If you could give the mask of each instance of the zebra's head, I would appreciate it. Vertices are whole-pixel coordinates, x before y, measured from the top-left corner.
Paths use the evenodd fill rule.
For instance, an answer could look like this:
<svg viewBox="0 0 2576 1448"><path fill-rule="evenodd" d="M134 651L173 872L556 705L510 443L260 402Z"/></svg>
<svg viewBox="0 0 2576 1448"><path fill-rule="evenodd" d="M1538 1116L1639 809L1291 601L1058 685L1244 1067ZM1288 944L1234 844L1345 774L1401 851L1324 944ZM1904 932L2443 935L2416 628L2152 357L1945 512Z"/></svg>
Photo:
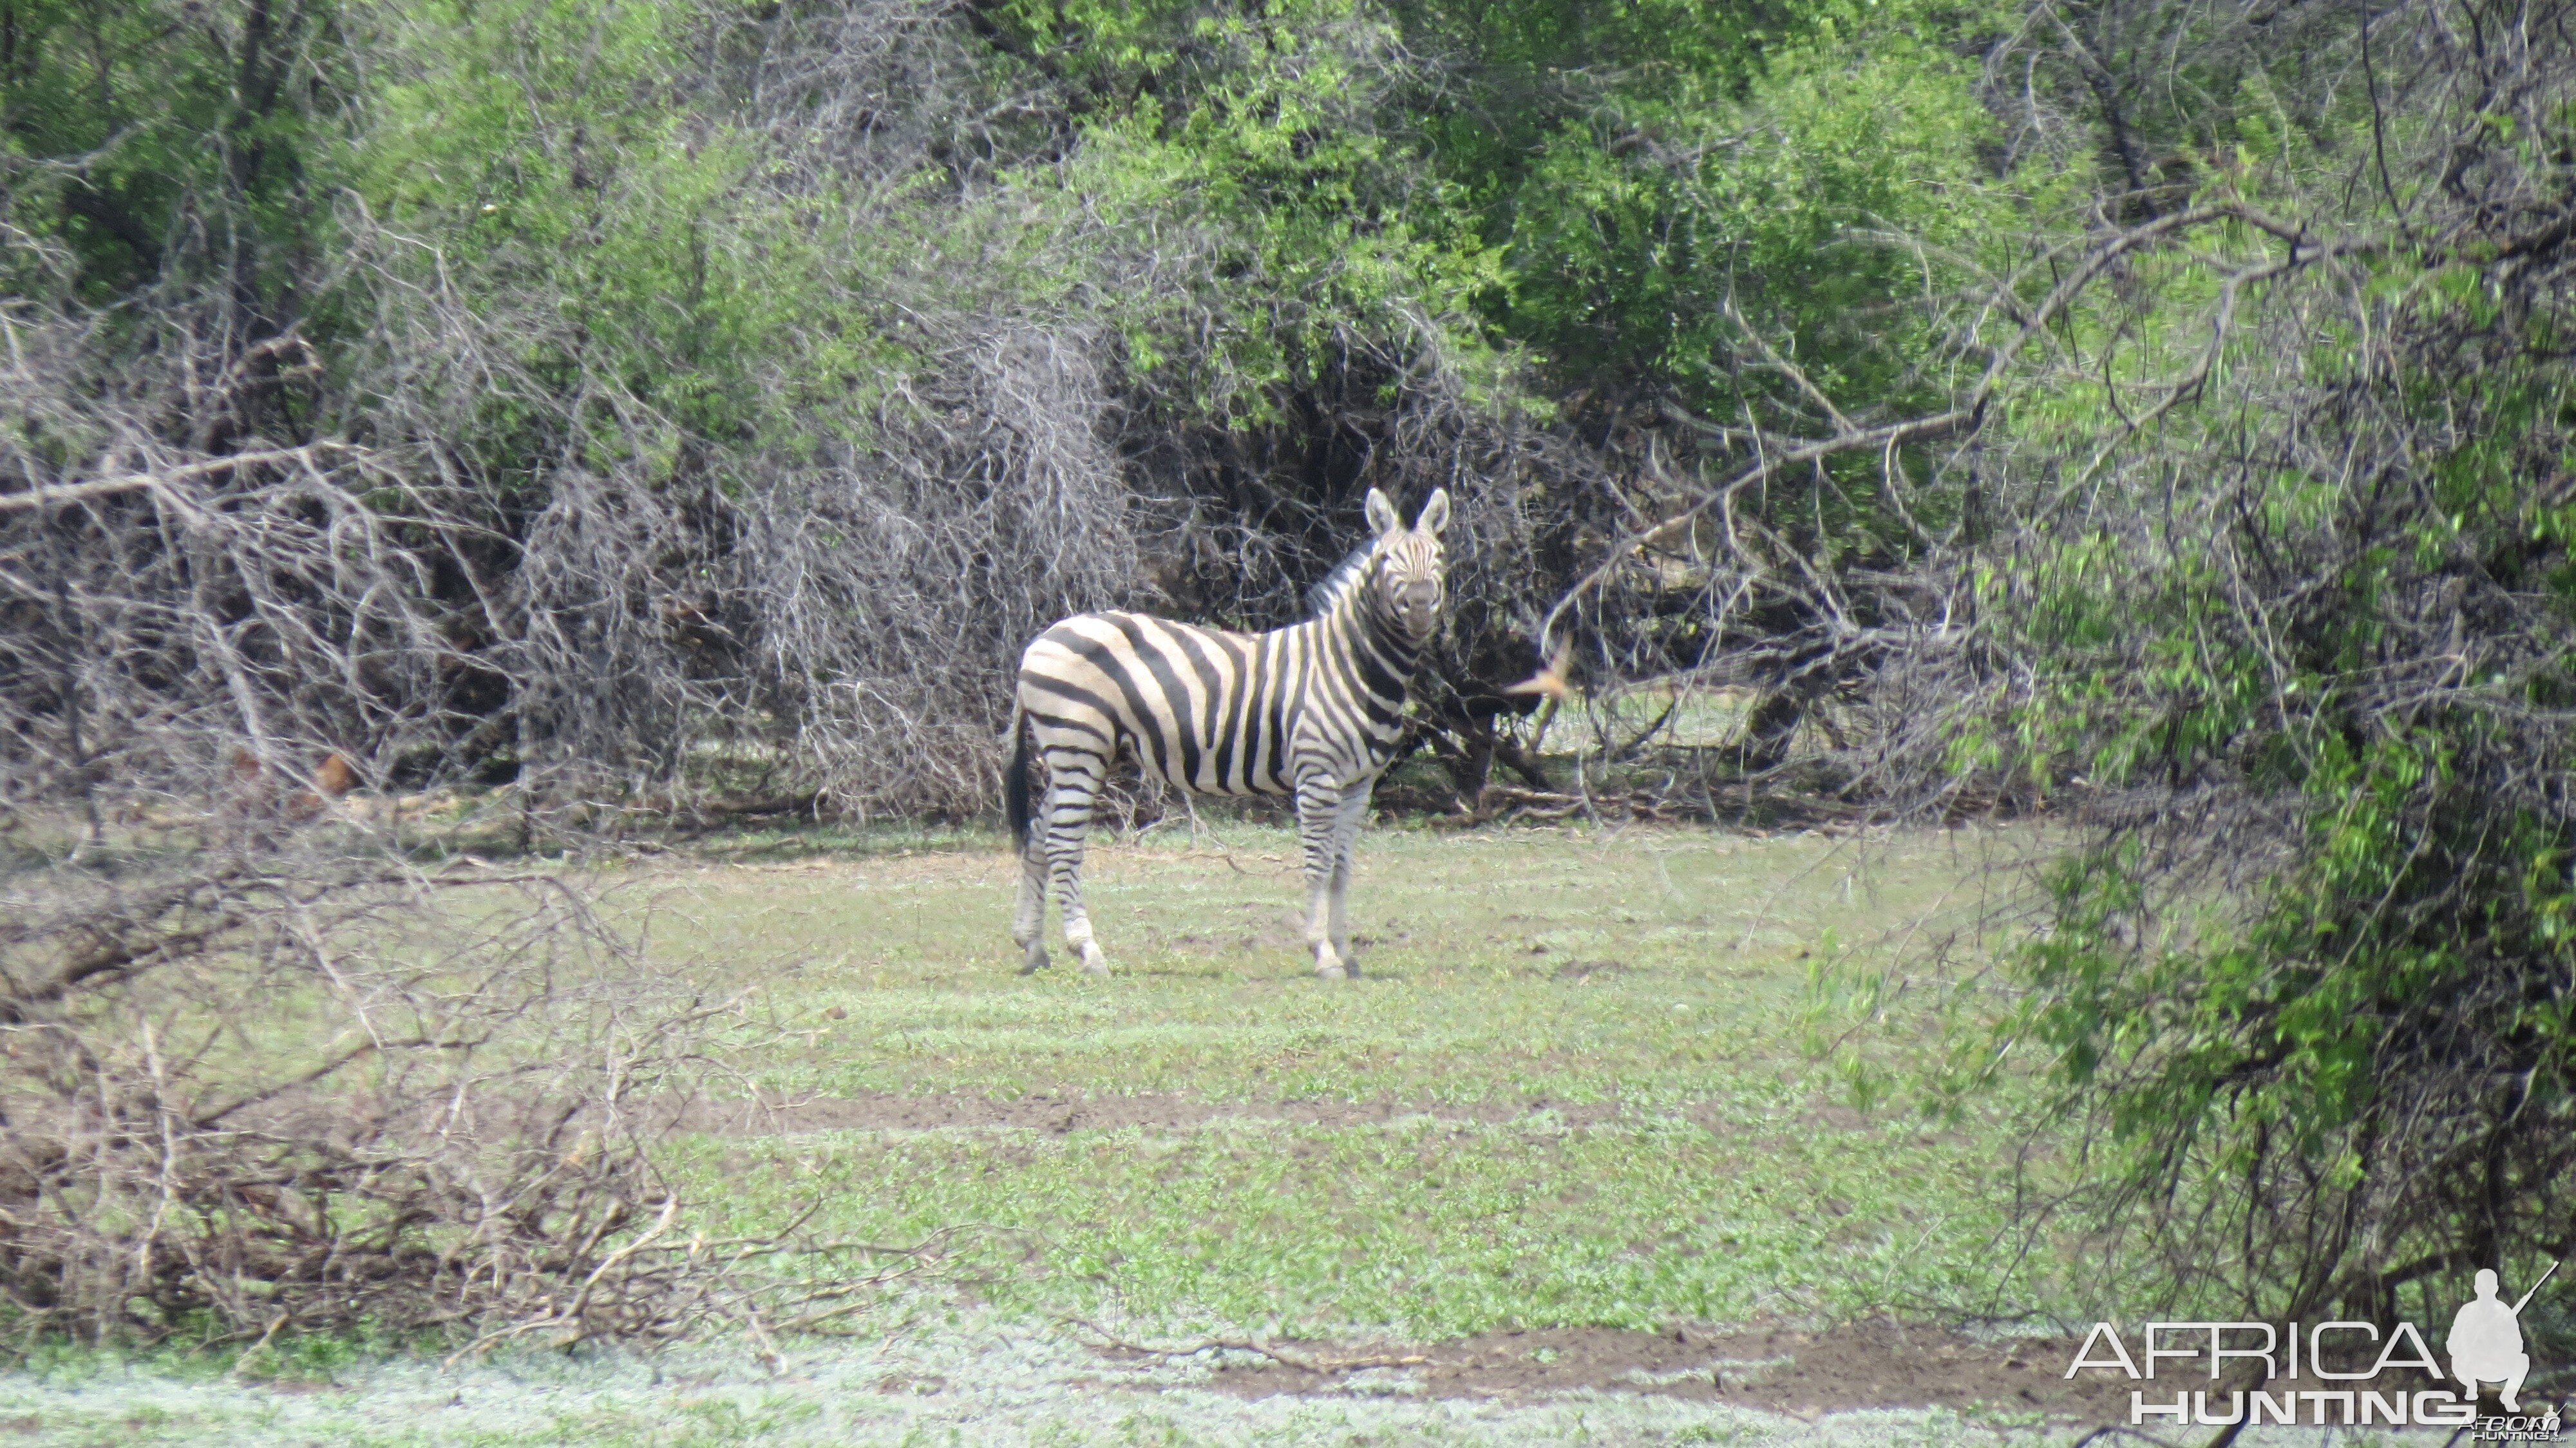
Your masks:
<svg viewBox="0 0 2576 1448"><path fill-rule="evenodd" d="M1372 488L1366 499L1366 516L1376 535L1370 583L1375 595L1367 603L1384 618L1394 623L1416 649L1428 644L1439 625L1444 586L1444 560L1439 536L1450 519L1450 501L1445 489L1436 490L1423 507L1414 525L1408 529L1382 491Z"/></svg>

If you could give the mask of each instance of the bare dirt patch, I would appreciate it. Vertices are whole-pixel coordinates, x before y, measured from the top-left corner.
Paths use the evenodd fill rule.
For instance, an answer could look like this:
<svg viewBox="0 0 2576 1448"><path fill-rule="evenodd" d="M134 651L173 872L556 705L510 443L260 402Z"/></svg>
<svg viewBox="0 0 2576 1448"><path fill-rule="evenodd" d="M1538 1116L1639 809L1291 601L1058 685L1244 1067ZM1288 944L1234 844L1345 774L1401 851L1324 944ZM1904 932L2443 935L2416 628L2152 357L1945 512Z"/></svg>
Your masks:
<svg viewBox="0 0 2576 1448"><path fill-rule="evenodd" d="M1571 1104L1511 1101L1434 1105L1391 1100L1363 1102L1299 1101L1223 1103L1180 1094L1107 1095L1035 1093L1009 1099L964 1094L809 1096L723 1102L699 1101L675 1107L674 1128L727 1137L748 1138L836 1131L914 1131L961 1128L1022 1129L1057 1133L1135 1128L1153 1131L1190 1131L1223 1121L1268 1122L1329 1127L1376 1124L1414 1117L1492 1125L1522 1120L1544 1111L1569 1126L1594 1126L1616 1119L1620 1109L1615 1103Z"/></svg>
<svg viewBox="0 0 2576 1448"><path fill-rule="evenodd" d="M1946 1328L1871 1321L1811 1333L1786 1327L1649 1333L1600 1328L1566 1328L1487 1334L1429 1347L1280 1347L1283 1354L1311 1362L1377 1361L1408 1375L1431 1397L1521 1400L1583 1389L1668 1395L1808 1417L1852 1409L1968 1408L1979 1404L2087 1421L2126 1417L2128 1384L2062 1377L2077 1344L2038 1338L1986 1343ZM1246 1398L1344 1392L1352 1379L1349 1371L1315 1371L1280 1361L1244 1367L1239 1354L1212 1377L1211 1387ZM1138 1361L1148 1355L1113 1347L1102 1352L1112 1361Z"/></svg>
<svg viewBox="0 0 2576 1448"><path fill-rule="evenodd" d="M1564 1103L1537 1098L1438 1103L1389 1098L1358 1102L1309 1100L1213 1102L1185 1093L1096 1094L1072 1092L1038 1092L1010 1099L960 1093L767 1096L754 1100L667 1102L651 1109L655 1126L734 1139L846 1131L924 1131L948 1129L1018 1129L1063 1134L1078 1130L1190 1131L1229 1121L1332 1127L1375 1125L1411 1118L1502 1126L1545 1116L1550 1127L1592 1128L1620 1121L1624 1108L1618 1102ZM1777 1127L1740 1119L1723 1103L1705 1102L1683 1108L1677 1115L1718 1136L1760 1135ZM1865 1129L1871 1119L1857 1110L1819 1099L1797 1117L1801 1128L1849 1132Z"/></svg>

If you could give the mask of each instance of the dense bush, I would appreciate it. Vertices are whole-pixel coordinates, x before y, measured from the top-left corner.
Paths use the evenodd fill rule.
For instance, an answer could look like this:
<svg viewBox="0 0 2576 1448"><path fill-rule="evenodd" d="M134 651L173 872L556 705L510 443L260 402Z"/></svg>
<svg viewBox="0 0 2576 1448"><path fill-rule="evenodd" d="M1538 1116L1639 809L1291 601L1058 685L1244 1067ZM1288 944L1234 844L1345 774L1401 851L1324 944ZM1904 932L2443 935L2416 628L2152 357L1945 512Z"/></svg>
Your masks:
<svg viewBox="0 0 2576 1448"><path fill-rule="evenodd" d="M1864 6L1777 23L1714 12L1597 25L1582 6L1497 27L1476 7L959 6L869 0L744 12L682 3L304 8L12 5L5 255L20 332L5 469L26 490L175 470L217 500L277 483L277 466L210 462L307 448L356 506L419 522L417 657L321 707L309 682L266 681L372 778L519 774L538 800L664 805L717 784L770 801L964 813L988 798L997 692L1015 646L1052 615L1122 599L1256 627L1281 622L1347 541L1364 487L1451 488L1464 503L1458 641L1430 695L1432 726L1476 733L1532 659L1539 616L1577 571L1611 566L1593 638L1632 670L1706 670L1765 687L1815 663L1772 646L1834 604L1791 560L1883 568L1915 552L1873 499L1904 458L1764 486L1750 549L1695 535L1644 569L1622 565L1614 537L1753 448L1735 412L1771 426L1815 411L1782 359L1793 353L1857 415L1922 394L1948 264L1926 260L1973 229L1982 127L1968 68L1932 44L1933 21ZM70 745L64 677L166 697L203 679L199 652L134 671L78 642L83 570L131 569L164 489L133 484L0 514L28 566L10 585L9 728L30 758L209 773L226 743L184 751L100 732ZM1567 60L1611 38L1582 76Z"/></svg>
<svg viewBox="0 0 2576 1448"><path fill-rule="evenodd" d="M2576 1247L2576 967L2568 706L2576 631L2568 242L2576 233L2576 60L2564 7L2220 11L2140 2L2069 11L2066 35L2026 56L2066 109L2030 115L2032 130L2085 138L2102 187L2097 248L2146 238L2062 329L2006 432L2012 530L1978 553L1971 587L1996 707L1952 733L1956 770L2008 763L2032 794L2066 793L2086 831L2050 876L2047 924L2006 1043L2039 1046L2083 1121L2082 1196L2150 1260L2226 1305L2288 1318L2393 1314L2399 1293L2497 1266L2522 1280Z"/></svg>

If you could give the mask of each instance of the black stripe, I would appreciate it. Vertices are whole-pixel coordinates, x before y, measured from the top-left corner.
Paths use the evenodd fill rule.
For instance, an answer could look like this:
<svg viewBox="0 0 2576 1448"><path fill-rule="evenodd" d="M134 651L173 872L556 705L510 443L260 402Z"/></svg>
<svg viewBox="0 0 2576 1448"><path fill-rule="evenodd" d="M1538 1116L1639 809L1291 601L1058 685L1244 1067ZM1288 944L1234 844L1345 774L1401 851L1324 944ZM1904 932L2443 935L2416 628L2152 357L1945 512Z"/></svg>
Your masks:
<svg viewBox="0 0 2576 1448"><path fill-rule="evenodd" d="M1088 721L1042 713L1023 708L1027 718L1044 727L1080 732L1114 745L1114 732L1106 732ZM1110 713L1104 706L1100 711L1106 716ZM1071 686L1054 685L1061 691ZM1097 705L1099 701L1085 699Z"/></svg>
<svg viewBox="0 0 2576 1448"><path fill-rule="evenodd" d="M1258 678L1242 647L1228 635L1212 633L1206 636L1224 656L1228 686L1219 708L1210 709L1215 725L1215 777L1218 790L1234 794L1233 770L1244 755L1243 729L1248 697L1257 692Z"/></svg>
<svg viewBox="0 0 2576 1448"><path fill-rule="evenodd" d="M1116 727L1118 722L1118 711L1112 704L1081 686L1024 669L1020 673L1021 685L1038 687L1069 701L1089 707ZM1089 727L1072 721L1065 721L1072 727L1085 728ZM1031 711L1031 717L1042 717Z"/></svg>
<svg viewBox="0 0 2576 1448"><path fill-rule="evenodd" d="M1401 674L1388 666L1396 662L1375 646L1376 641L1363 633L1355 642L1354 656L1362 682L1370 693L1380 698L1402 699L1407 691L1409 671Z"/></svg>
<svg viewBox="0 0 2576 1448"><path fill-rule="evenodd" d="M1284 792L1292 787L1289 721L1291 713L1302 709L1305 691L1302 671L1304 637L1294 629L1279 631L1280 644L1266 716L1266 729L1271 745L1267 783Z"/></svg>
<svg viewBox="0 0 2576 1448"><path fill-rule="evenodd" d="M1167 773L1168 744L1129 671L1105 645L1076 634L1060 642L1112 680L1129 706L1129 717L1122 721L1143 742L1150 746L1153 766ZM1114 617L1102 616L1103 621L1119 627Z"/></svg>
<svg viewBox="0 0 2576 1448"><path fill-rule="evenodd" d="M1244 706L1241 724L1236 724L1236 731L1244 740L1244 794L1270 794L1270 716L1276 713L1270 700L1280 689L1280 636L1274 632L1252 640L1252 667L1244 671Z"/></svg>
<svg viewBox="0 0 2576 1448"><path fill-rule="evenodd" d="M1170 712L1177 737L1173 742L1180 753L1181 773L1174 781L1191 788L1197 780L1200 751L1198 733L1188 707L1188 691L1168 656L1145 632L1133 615L1115 614L1103 616L1127 638L1139 659L1151 675ZM1162 772L1173 778L1168 766Z"/></svg>
<svg viewBox="0 0 2576 1448"><path fill-rule="evenodd" d="M1185 626L1171 626L1174 638L1187 658L1202 688L1204 699L1200 718L1193 721L1202 746L1215 754L1210 763L1220 784L1228 750L1219 715L1227 700L1225 678L1206 650L1211 638L1205 631ZM1201 777L1194 769L1188 784L1191 789L1204 789Z"/></svg>

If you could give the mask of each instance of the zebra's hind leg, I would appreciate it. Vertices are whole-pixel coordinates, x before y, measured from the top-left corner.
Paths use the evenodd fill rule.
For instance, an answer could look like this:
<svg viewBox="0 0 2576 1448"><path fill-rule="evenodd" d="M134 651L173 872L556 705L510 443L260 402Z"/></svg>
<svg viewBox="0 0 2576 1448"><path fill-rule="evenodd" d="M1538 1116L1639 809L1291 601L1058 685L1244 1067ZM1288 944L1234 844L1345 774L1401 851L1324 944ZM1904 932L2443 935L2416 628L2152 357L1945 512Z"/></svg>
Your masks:
<svg viewBox="0 0 2576 1448"><path fill-rule="evenodd" d="M1347 937L1336 927L1336 893L1333 887L1341 811L1344 804L1340 788L1320 776L1299 782L1297 794L1299 827L1308 900L1306 936L1315 958L1318 977L1339 980L1349 974L1343 956Z"/></svg>
<svg viewBox="0 0 2576 1448"><path fill-rule="evenodd" d="M1032 824L1029 838L1021 851L1022 868L1013 916L1013 936L1024 952L1023 975L1033 974L1047 967L1051 960L1043 942L1044 911L1048 879L1048 863L1043 820Z"/></svg>
<svg viewBox="0 0 2576 1448"><path fill-rule="evenodd" d="M1081 958L1084 971L1098 976L1109 973L1105 955L1095 940L1082 898L1080 877L1085 838L1091 822L1094 802L1108 763L1085 754L1054 761L1043 819L1046 849L1052 886L1061 908L1065 941Z"/></svg>

